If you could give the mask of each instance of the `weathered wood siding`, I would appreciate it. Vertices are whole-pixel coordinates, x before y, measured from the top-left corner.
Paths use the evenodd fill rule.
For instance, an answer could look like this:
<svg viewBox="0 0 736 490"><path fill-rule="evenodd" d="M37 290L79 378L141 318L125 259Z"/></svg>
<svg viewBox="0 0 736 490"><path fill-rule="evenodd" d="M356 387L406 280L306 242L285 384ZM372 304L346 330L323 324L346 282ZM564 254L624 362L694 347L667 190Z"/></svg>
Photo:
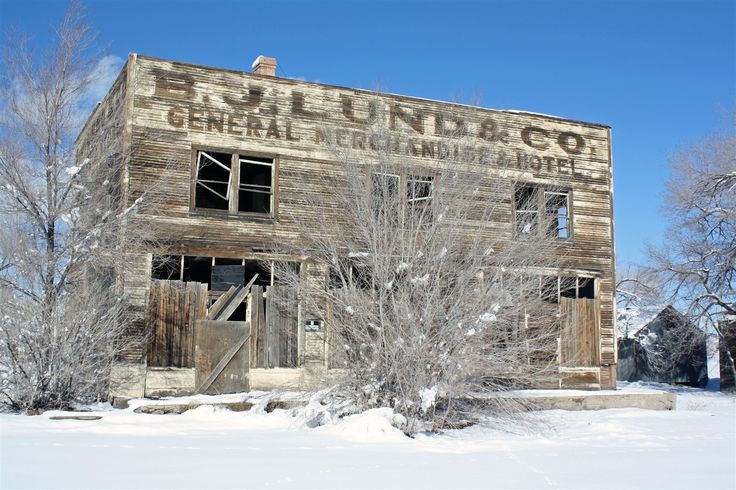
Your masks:
<svg viewBox="0 0 736 490"><path fill-rule="evenodd" d="M597 299L582 299L560 298L561 343L560 350L560 361L562 365L574 367L591 367L600 365L599 354L599 330L598 325L599 307Z"/></svg>
<svg viewBox="0 0 736 490"><path fill-rule="evenodd" d="M127 197L130 202L151 184L158 187L164 211L150 219L178 250L208 249L210 255L241 258L257 248L291 243L298 238L294 217L307 218L322 211L303 206L302 194L322 191L324 184L323 176L335 168L333 153L323 139L328 137L358 153L372 151L366 138L373 116L385 118L390 129L402 137L399 150L420 164L435 162L446 130L464 126L475 147L475 162L488 167L489 178L506 170L509 184L488 191L502 206L487 231L501 237L512 239L512 183L517 180L571 189L573 239L563 245L565 267L598 275L600 311L600 360L602 367L615 364L613 299L614 273L610 133L607 127L534 114L498 111L331 86L132 56L129 83L132 108L129 120L133 156L128 169L130 191ZM277 163L275 218L270 220L217 216L193 210L190 200L194 148L271 155ZM616 382L608 375L600 377L610 387Z"/></svg>
<svg viewBox="0 0 736 490"><path fill-rule="evenodd" d="M148 365L155 367L173 367L190 368L194 367L195 345L195 323L205 318L207 311L207 285L195 282L153 280L149 292L146 312L147 356Z"/></svg>

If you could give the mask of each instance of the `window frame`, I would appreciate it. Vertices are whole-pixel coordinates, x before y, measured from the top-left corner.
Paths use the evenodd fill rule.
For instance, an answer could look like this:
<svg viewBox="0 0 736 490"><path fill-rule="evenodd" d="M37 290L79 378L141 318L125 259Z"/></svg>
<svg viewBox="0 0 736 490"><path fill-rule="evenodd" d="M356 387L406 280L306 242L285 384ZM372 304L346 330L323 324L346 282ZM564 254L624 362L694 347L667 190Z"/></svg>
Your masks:
<svg viewBox="0 0 736 490"><path fill-rule="evenodd" d="M199 215L250 219L257 220L278 220L279 189L278 180L280 159L277 155L256 151L228 148L221 148L206 146L193 146L192 150L191 163L189 213L195 215ZM229 182L230 194L228 200L228 210L220 209L196 207L196 196L198 183L199 163L199 152L206 152L230 154L231 160L230 183ZM238 211L239 193L241 189L240 177L241 165L240 160L247 160L249 157L271 159L271 174L270 213L263 213ZM265 166L265 163L258 163Z"/></svg>
<svg viewBox="0 0 736 490"><path fill-rule="evenodd" d="M562 242L574 242L574 232L573 219L574 215L573 206L573 188L565 187L541 183L520 182L513 187L511 200L512 210L512 236L516 239L536 239L544 236L548 230L548 224L549 214L547 208L547 201L546 196L549 194L559 195L566 194L567 198L567 225L566 229L567 233L566 237L557 236L553 238ZM535 198L536 202L536 209L532 210L523 210L517 209L517 194L521 188L532 188L536 194ZM521 214L535 214L537 220L536 225L537 229L536 233L523 234L519 231L518 222Z"/></svg>
<svg viewBox="0 0 736 490"><path fill-rule="evenodd" d="M412 218L415 209L421 210L421 212L426 218L420 222L424 225L419 228L428 228L429 220L435 220L435 206L434 202L435 194L435 175L405 175L405 187L406 189L404 207L405 205L405 219L408 223ZM428 184L429 194L425 197L412 197L410 190L413 183Z"/></svg>
<svg viewBox="0 0 736 490"><path fill-rule="evenodd" d="M370 187L369 192L372 197L374 194L374 178L377 176L393 178L397 178L397 191L399 194L399 208L397 211L397 223L403 230L410 221L410 208L418 203L423 203L430 208L430 216L434 219L435 194L436 176L434 172L415 173L409 174L405 172L397 173L379 169L372 169L370 172ZM410 198L409 187L412 182L429 183L429 196ZM379 212L375 207L375 203L372 202L373 212ZM419 228L424 229L429 227L426 224Z"/></svg>

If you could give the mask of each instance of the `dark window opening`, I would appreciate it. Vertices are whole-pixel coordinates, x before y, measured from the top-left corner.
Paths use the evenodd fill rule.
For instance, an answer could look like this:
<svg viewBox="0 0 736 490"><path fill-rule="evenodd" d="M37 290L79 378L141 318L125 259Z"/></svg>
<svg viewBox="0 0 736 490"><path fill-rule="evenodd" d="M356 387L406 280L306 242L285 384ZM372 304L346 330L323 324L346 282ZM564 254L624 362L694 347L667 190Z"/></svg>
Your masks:
<svg viewBox="0 0 736 490"><path fill-rule="evenodd" d="M199 151L198 153L195 198L195 207L200 208L225 210L229 210L229 203L231 195L232 177L232 158L231 154Z"/></svg>
<svg viewBox="0 0 736 490"><path fill-rule="evenodd" d="M541 290L541 294L543 301L553 303L558 303L558 277L543 276L542 279Z"/></svg>
<svg viewBox="0 0 736 490"><path fill-rule="evenodd" d="M351 264L350 269L350 280L353 287L363 290L369 290L373 289L373 278L370 267L366 265Z"/></svg>
<svg viewBox="0 0 736 490"><path fill-rule="evenodd" d="M223 258L217 257L213 259L216 266L219 265L242 265L243 261L243 259L239 258Z"/></svg>
<svg viewBox="0 0 736 490"><path fill-rule="evenodd" d="M569 237L569 205L568 203L569 197L567 192L559 191L545 191L545 205L548 221L548 230L549 236L565 239Z"/></svg>
<svg viewBox="0 0 736 490"><path fill-rule="evenodd" d="M157 255L153 254L152 261L151 279L160 280L181 280L181 256L175 255Z"/></svg>
<svg viewBox="0 0 736 490"><path fill-rule="evenodd" d="M571 298L576 298L577 294L576 281L576 277L560 277L560 297Z"/></svg>
<svg viewBox="0 0 736 490"><path fill-rule="evenodd" d="M371 290L373 287L373 276L369 265L357 264L354 261L350 260L339 264L339 271L337 267L331 267L329 271L328 284L328 289L341 289L346 286L363 290Z"/></svg>
<svg viewBox="0 0 736 490"><path fill-rule="evenodd" d="M300 272L300 262L295 262L284 261L280 262L274 262L274 271L273 280L276 285L285 281L285 279L281 280L279 276L284 270L288 271L289 275L294 275L298 276Z"/></svg>
<svg viewBox="0 0 736 490"><path fill-rule="evenodd" d="M273 187L272 183L273 167L273 159L268 158L248 157L239 157L240 175L238 193L238 211L243 212L270 214L272 209L272 205Z"/></svg>
<svg viewBox="0 0 736 490"><path fill-rule="evenodd" d="M347 274L339 272L338 268L334 267L330 267L329 270L327 285L329 290L342 289L346 285L343 281L347 281Z"/></svg>
<svg viewBox="0 0 736 490"><path fill-rule="evenodd" d="M578 278L578 298L593 299L595 298L595 280L592 278Z"/></svg>
<svg viewBox="0 0 736 490"><path fill-rule="evenodd" d="M372 196L374 212L376 217L381 220L385 220L391 223L396 224L398 220L400 206L399 195L399 175L382 173L373 173L372 178Z"/></svg>
<svg viewBox="0 0 736 490"><path fill-rule="evenodd" d="M271 270L270 263L266 264L260 261L254 260L247 260L244 262L245 278L244 276L245 283L249 282L255 274L259 274L254 284L261 286L271 286Z"/></svg>
<svg viewBox="0 0 736 490"><path fill-rule="evenodd" d="M595 299L595 279L581 277L577 278L571 277L560 277L560 296L568 298L589 299Z"/></svg>
<svg viewBox="0 0 736 490"><path fill-rule="evenodd" d="M246 321L246 303L241 303L231 315L228 319L230 321Z"/></svg>
<svg viewBox="0 0 736 490"><path fill-rule="evenodd" d="M186 282L198 282L208 284L208 289L211 289L212 263L212 257L200 257L184 256L184 269L183 280Z"/></svg>
<svg viewBox="0 0 736 490"><path fill-rule="evenodd" d="M407 213L409 221L422 227L427 227L434 219L432 206L433 188L433 177L409 177L407 184Z"/></svg>

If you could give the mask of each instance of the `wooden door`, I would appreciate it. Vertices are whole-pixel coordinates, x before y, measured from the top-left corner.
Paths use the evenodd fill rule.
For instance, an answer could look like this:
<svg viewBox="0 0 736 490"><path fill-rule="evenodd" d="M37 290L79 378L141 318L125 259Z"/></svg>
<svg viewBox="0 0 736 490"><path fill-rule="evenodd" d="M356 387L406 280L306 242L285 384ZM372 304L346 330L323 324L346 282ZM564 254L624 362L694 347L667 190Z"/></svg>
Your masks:
<svg viewBox="0 0 736 490"><path fill-rule="evenodd" d="M274 285L265 287L265 298L263 292L263 287L253 286L248 301L248 320L251 324L253 335L251 341L251 367L264 368L282 367L286 368L297 367L298 363L298 303L296 290L282 285Z"/></svg>
<svg viewBox="0 0 736 490"><path fill-rule="evenodd" d="M573 367L596 367L600 365L599 340L599 299L578 299L561 297L560 302L560 317L561 321L560 344L560 362L562 366Z"/></svg>
<svg viewBox="0 0 736 490"><path fill-rule="evenodd" d="M195 331L195 321L206 318L207 306L207 285L195 282L153 280L149 290L146 309L147 365L154 367L176 367L189 368L194 367Z"/></svg>
<svg viewBox="0 0 736 490"><path fill-rule="evenodd" d="M195 381L197 393L215 394L244 392L249 390L250 349L248 344L251 334L250 325L246 322L202 320L196 322L196 347L195 352L196 358Z"/></svg>

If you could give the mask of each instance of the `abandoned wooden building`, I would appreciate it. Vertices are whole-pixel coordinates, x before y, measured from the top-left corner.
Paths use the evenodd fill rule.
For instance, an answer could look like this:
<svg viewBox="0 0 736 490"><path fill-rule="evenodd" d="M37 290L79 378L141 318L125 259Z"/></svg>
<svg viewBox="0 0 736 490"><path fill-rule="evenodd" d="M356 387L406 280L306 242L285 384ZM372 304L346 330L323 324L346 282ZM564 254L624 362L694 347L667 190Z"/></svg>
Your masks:
<svg viewBox="0 0 736 490"><path fill-rule="evenodd" d="M293 296L293 309L278 308L271 299L294 294L280 286L266 263L288 262L317 281L326 281L327 269L275 251L279 244L300 240L292 218L302 212L298 197L304 190L284 175L300 174L305 180L322 171L334 157L324 141L323 130L334 131L336 142L357 151L371 151L364 130L374 122L378 104L391 130L412 136L405 156L421 164L435 158L444 123L461 124L478 145L478 162L495 173L501 159L527 189L537 189L548 199L539 199L540 214L551 201L566 255L564 267L551 277L557 285L554 301L575 313L568 315L575 342L580 342L586 353L575 365L560 365L558 387L615 388L616 378L612 165L609 126L532 113L489 109L313 83L276 76L276 60L259 56L250 73L194 65L132 54L108 94L91 115L77 141L80 158L114 148L119 158L118 187L123 207L130 206L153 181L164 190L162 212L146 217L156 226L163 249L126 250L126 269L119 280L134 308L130 330L147 333L147 344L124 354L115 369L117 396L136 396L191 392L220 384L220 390L312 387L330 375L329 330L321 319L307 316ZM506 222L496 224L511 241L524 215L515 212L524 193L517 188L508 191ZM229 326L249 321L251 337Z"/></svg>

